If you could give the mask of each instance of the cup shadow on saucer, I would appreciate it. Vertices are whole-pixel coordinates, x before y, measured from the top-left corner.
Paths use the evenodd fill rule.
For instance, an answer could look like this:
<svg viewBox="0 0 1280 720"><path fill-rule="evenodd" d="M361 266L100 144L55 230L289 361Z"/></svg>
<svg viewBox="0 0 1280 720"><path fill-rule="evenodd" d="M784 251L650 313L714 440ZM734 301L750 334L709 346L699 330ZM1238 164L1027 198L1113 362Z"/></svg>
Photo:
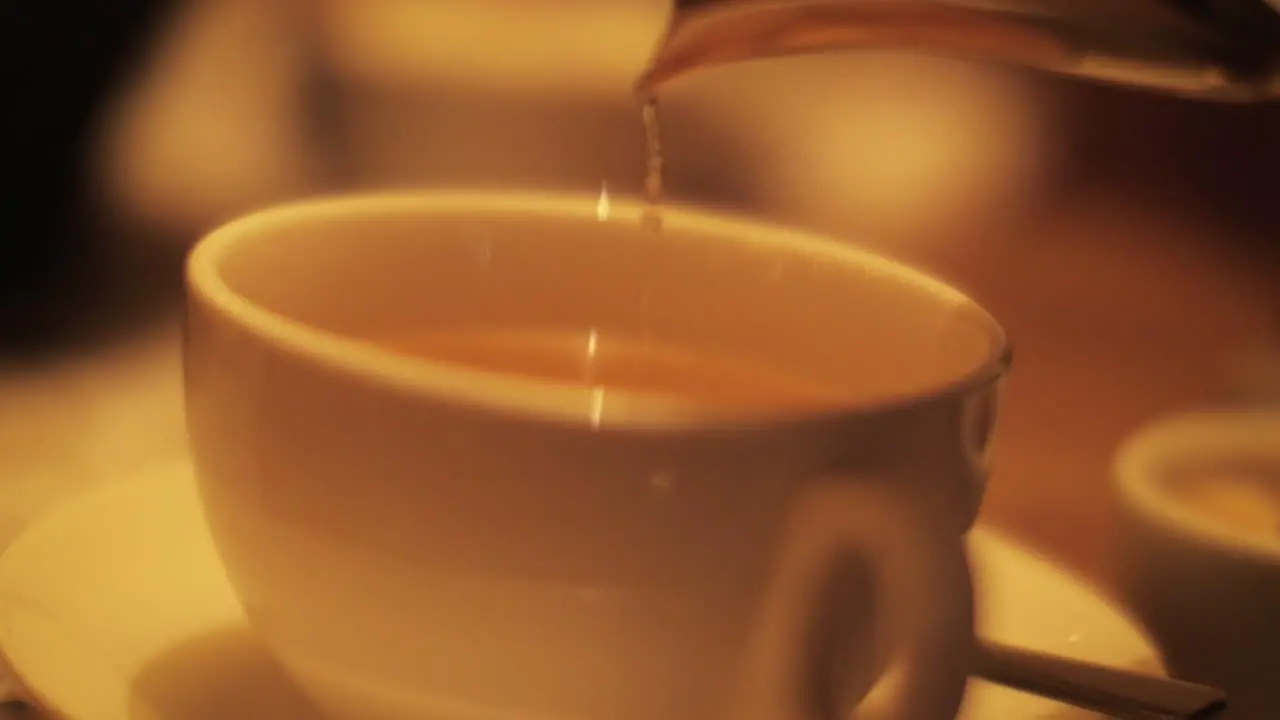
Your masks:
<svg viewBox="0 0 1280 720"><path fill-rule="evenodd" d="M158 655L139 672L130 689L130 716L135 720L298 720L324 720L324 716L310 703L246 626L227 625L212 631L185 639Z"/></svg>

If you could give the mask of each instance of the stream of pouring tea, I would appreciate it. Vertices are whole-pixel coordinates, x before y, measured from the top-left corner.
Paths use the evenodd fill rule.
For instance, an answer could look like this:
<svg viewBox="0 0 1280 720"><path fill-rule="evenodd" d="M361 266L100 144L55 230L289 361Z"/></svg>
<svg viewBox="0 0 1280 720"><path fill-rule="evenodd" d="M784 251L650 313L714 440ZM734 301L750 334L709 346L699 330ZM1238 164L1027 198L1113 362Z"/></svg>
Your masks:
<svg viewBox="0 0 1280 720"><path fill-rule="evenodd" d="M657 97L651 95L642 100L641 111L646 143L645 151L646 155L644 186L645 201L647 205L641 219L642 226L653 231L661 231L662 227L661 206L663 193L663 157Z"/></svg>

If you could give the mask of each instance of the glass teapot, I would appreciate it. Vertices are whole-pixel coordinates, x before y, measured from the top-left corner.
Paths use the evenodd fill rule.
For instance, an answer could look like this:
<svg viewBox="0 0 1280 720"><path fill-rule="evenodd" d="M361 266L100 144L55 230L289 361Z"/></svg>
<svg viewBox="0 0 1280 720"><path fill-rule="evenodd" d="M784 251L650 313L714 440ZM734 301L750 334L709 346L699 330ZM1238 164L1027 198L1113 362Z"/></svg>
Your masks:
<svg viewBox="0 0 1280 720"><path fill-rule="evenodd" d="M1100 81L1191 97L1223 101L1256 101L1280 96L1280 0L676 0L666 33L637 83L637 93L650 96L669 81L701 68L743 60L853 48L904 49L1002 62Z"/></svg>

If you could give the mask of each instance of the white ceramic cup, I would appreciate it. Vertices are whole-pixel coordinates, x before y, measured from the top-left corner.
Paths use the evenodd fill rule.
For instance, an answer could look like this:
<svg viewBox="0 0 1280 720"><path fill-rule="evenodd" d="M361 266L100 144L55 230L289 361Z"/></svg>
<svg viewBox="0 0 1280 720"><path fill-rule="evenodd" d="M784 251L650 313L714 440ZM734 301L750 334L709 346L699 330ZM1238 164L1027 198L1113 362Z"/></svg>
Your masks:
<svg viewBox="0 0 1280 720"><path fill-rule="evenodd" d="M1118 454L1115 473L1121 500L1120 551L1124 600L1135 610L1158 643L1172 675L1221 687L1227 691L1229 707L1224 719L1269 720L1280 717L1280 527L1267 527L1280 509L1280 411L1259 409L1197 412L1161 420L1141 430L1125 443ZM1242 491L1241 480L1272 484L1271 503L1254 493L1221 495L1222 491ZM1177 483L1215 483L1215 494L1178 489Z"/></svg>
<svg viewBox="0 0 1280 720"><path fill-rule="evenodd" d="M189 431L209 525L232 583L257 631L321 707L339 718L542 718L560 720L679 720L844 717L878 679L885 716L905 720L953 719L963 695L973 644L972 587L962 542L981 501L997 387L1009 358L1003 333L991 317L960 293L903 266L820 237L698 210L667 208L661 235L640 228L638 203L534 194L438 192L322 200L273 209L233 222L206 237L191 254L185 366ZM603 409L592 390L396 355L370 341L400 332L499 324L638 332L687 347L714 349L837 387L872 386L875 392L807 412L738 413L615 393Z"/></svg>

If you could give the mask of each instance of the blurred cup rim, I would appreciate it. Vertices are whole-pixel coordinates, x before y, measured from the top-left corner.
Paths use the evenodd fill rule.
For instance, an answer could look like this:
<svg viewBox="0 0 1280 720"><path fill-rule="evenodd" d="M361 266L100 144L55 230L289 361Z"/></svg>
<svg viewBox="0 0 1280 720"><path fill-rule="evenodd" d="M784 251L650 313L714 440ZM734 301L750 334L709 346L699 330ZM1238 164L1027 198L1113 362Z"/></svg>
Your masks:
<svg viewBox="0 0 1280 720"><path fill-rule="evenodd" d="M1168 487L1170 471L1211 463L1228 464L1245 460L1273 463L1280 469L1280 411L1268 409L1199 411L1177 415L1156 421L1140 429L1121 444L1113 465L1113 473L1123 505L1131 509L1145 521L1173 535L1189 540L1192 544L1214 550L1217 554L1280 568L1280 535L1273 539L1239 530L1195 510L1171 493Z"/></svg>
<svg viewBox="0 0 1280 720"><path fill-rule="evenodd" d="M981 357L952 377L916 392L865 402L789 410L738 413L700 412L662 398L611 392L618 408L616 418L593 425L582 422L597 399L593 388L524 378L423 359L401 357L370 344L314 327L273 311L235 289L226 276L226 262L244 247L297 233L297 228L320 221L345 220L395 226L398 222L429 224L434 216L518 217L530 221L577 224L622 223L637 229L631 242L641 241L641 221L649 207L644 199L627 196L614 198L602 217L598 195L519 190L408 190L318 196L261 209L215 229L196 244L186 259L188 303L241 330L254 343L286 354L303 364L323 367L363 383L494 414L591 432L714 432L729 428L758 428L865 417L968 394L999 381L1011 362L1011 350L1003 328L983 307L943 281L901 263L818 233L785 227L744 215L670 202L662 206L663 233L718 237L731 243L760 248L784 248L844 267L851 275L882 276L937 307L965 313L986 344Z"/></svg>

